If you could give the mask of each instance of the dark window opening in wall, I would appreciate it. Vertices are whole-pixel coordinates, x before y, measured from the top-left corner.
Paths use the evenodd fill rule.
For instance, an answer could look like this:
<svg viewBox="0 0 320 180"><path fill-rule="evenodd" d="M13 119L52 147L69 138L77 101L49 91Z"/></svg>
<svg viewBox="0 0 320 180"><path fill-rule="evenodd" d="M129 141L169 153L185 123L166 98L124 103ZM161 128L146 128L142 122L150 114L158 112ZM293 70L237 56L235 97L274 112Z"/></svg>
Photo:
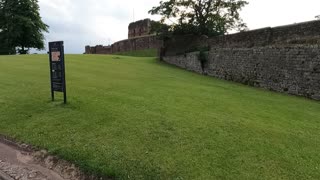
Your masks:
<svg viewBox="0 0 320 180"><path fill-rule="evenodd" d="M136 33L134 28L133 32L133 36L135 36L135 32Z"/></svg>
<svg viewBox="0 0 320 180"><path fill-rule="evenodd" d="M141 28L140 30L139 28L139 36L141 36L142 32Z"/></svg>

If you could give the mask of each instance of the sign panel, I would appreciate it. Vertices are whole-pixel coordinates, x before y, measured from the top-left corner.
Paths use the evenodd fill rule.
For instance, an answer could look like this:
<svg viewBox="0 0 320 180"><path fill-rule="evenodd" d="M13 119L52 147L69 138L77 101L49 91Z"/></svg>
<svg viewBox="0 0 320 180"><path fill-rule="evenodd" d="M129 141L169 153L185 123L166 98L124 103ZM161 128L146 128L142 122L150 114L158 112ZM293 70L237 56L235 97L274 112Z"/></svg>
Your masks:
<svg viewBox="0 0 320 180"><path fill-rule="evenodd" d="M68 102L67 101L66 96L66 90L65 71L65 65L64 52L64 48L63 41L58 41L56 42L49 42L49 55L50 71L51 83L51 87L52 101L54 101L54 92L63 92L64 94L64 103Z"/></svg>

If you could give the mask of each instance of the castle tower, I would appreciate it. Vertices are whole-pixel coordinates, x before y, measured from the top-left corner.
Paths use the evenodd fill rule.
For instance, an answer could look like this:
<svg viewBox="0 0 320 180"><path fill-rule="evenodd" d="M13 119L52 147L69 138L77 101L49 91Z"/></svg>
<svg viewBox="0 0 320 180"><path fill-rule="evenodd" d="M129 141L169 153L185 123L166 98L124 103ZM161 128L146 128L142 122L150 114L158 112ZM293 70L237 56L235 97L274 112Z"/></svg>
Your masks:
<svg viewBox="0 0 320 180"><path fill-rule="evenodd" d="M145 19L143 20L137 21L129 24L128 31L128 39L138 37L145 36L149 35L151 30L151 20L149 19Z"/></svg>

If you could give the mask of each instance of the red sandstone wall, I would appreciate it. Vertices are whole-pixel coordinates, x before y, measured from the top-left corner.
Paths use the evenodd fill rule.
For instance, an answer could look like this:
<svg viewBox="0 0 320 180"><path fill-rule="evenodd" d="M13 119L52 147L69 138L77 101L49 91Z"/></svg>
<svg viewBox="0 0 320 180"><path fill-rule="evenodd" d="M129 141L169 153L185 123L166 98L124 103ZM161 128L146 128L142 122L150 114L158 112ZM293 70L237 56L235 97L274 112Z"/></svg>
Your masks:
<svg viewBox="0 0 320 180"><path fill-rule="evenodd" d="M163 46L161 45L163 44L162 40L159 40L158 37L154 36L144 36L146 37L141 37L124 40L117 42L110 46L103 46L99 45L94 47L86 46L85 50L86 50L85 54L111 54L120 52L124 52L140 50L151 49L158 49Z"/></svg>
<svg viewBox="0 0 320 180"><path fill-rule="evenodd" d="M140 50L149 49L157 49L161 47L162 45L162 41L160 40L155 36L145 36L147 37L134 38L121 41L117 42L112 45L112 53L123 52Z"/></svg>
<svg viewBox="0 0 320 180"><path fill-rule="evenodd" d="M183 54L187 52L191 52L200 47L221 48L250 48L257 47L289 45L314 44L319 44L320 40L320 21L312 21L290 25L271 28L266 28L233 34L222 36L213 37L209 38L189 35L185 36L176 36L166 41L164 46L166 51L164 56L171 56Z"/></svg>
<svg viewBox="0 0 320 180"><path fill-rule="evenodd" d="M275 91L295 95L302 96L320 101L320 20L272 28L267 28L224 36L214 37L201 40L202 37L193 36L175 37L165 42L165 51L164 55L161 59L166 62L182 68L215 77ZM190 53L191 51L205 46L211 50L209 52L196 52ZM205 60L199 58L201 53L203 53L202 56L206 55Z"/></svg>
<svg viewBox="0 0 320 180"><path fill-rule="evenodd" d="M151 20L149 19L145 19L143 20L137 21L129 24L128 31L128 39L138 37L145 36L149 35L151 27Z"/></svg>

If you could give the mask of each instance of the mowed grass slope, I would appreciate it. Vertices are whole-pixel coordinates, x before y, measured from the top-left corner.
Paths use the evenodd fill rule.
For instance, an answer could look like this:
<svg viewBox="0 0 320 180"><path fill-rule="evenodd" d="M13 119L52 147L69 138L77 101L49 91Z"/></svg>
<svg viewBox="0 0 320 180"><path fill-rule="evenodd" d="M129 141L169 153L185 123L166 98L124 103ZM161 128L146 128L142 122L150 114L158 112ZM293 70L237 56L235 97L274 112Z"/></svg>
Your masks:
<svg viewBox="0 0 320 180"><path fill-rule="evenodd" d="M0 56L0 133L7 135L48 150L52 153L73 162L84 170L121 179L320 179L320 103L302 98L279 94L195 74L162 63L153 58L94 55L66 55L68 97L69 105L62 105L61 94L58 102L50 102L48 57L44 55L29 55L27 56Z"/></svg>

